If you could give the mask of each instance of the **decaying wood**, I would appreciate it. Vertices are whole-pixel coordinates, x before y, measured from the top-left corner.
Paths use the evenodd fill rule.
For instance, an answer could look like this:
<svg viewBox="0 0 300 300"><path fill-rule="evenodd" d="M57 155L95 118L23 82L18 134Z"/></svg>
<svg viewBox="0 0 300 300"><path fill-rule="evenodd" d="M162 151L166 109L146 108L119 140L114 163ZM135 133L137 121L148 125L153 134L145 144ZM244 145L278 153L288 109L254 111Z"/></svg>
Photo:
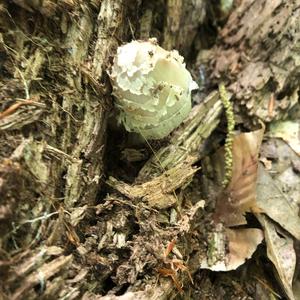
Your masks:
<svg viewBox="0 0 300 300"><path fill-rule="evenodd" d="M177 49L186 57L192 53L192 45L198 32L199 26L203 23L205 15L205 1L200 1L168 0L166 7L165 25L163 35L163 42L162 46L166 49Z"/></svg>
<svg viewBox="0 0 300 300"><path fill-rule="evenodd" d="M299 1L279 0L274 1L266 0L261 1L247 0L240 2L240 6L232 12L226 24L220 33L219 45L215 46L211 54L209 63L213 72L213 78L217 80L223 76L229 79L229 89L232 93L237 103L241 104L240 109L246 112L248 116L253 116L252 121L258 118L267 122L287 117L289 113L298 104L299 80L299 53L298 49L300 37L299 27L300 13ZM199 59L199 64L203 63L202 58L208 54L200 52Z"/></svg>
<svg viewBox="0 0 300 300"><path fill-rule="evenodd" d="M206 3L202 0L187 1L181 0L166 0L168 1L159 0L157 1L148 1L143 4L141 17L139 27L139 38L144 39L155 36L158 40L162 47L168 50L177 49L185 58L192 54L192 45L198 32L199 26L204 22L206 10Z"/></svg>
<svg viewBox="0 0 300 300"><path fill-rule="evenodd" d="M144 166L141 170L137 179L139 181L141 177L144 180L150 177L161 173L165 170L168 170L181 163L190 155L194 156L194 161L203 157L203 153L201 150L201 146L217 126L220 120L220 116L222 109L222 104L219 98L219 92L213 92L201 103L194 108L189 119L186 122L182 128L178 130L170 140L170 144L160 149L153 156Z"/></svg>
<svg viewBox="0 0 300 300"><path fill-rule="evenodd" d="M193 176L198 169L191 166L193 162L190 158L173 168L165 172L160 176L158 176L152 180L139 185L132 186L122 182L118 182L115 178L111 177L107 182L112 187L132 200L137 199L142 199L146 201L150 207L154 207L160 209L168 208L177 203L177 199L175 194L174 196L175 190L185 185L190 182Z"/></svg>
<svg viewBox="0 0 300 300"><path fill-rule="evenodd" d="M67 255L68 264L57 264L55 260L46 262L40 260L23 274L14 273L21 263L16 259L24 250L33 249L42 251L45 241L50 244L62 244L66 252L68 247L67 242L75 244L78 239L76 232L69 224L69 217L76 208L87 204L94 205L103 172L103 157L105 141L106 120L111 100L106 73L110 58L120 41L129 38L129 28L122 25L129 15L129 1L90 1L79 3L72 1L13 1L3 1L0 6L0 41L1 93L0 137L5 148L1 147L1 175L0 184L1 202L0 206L1 216L1 246L1 282L5 284L7 272L12 272L10 284L1 287L2 296L12 299L39 297L32 287L40 285L42 294L50 298L59 291L60 297L76 297L80 283L74 294L72 284L64 284L64 289L58 281L65 281L71 269L77 274L76 263L72 263ZM31 261L29 252L26 261ZM57 261L64 260L63 255ZM11 283L17 281L17 285Z"/></svg>
<svg viewBox="0 0 300 300"><path fill-rule="evenodd" d="M222 76L225 80L235 102L237 111L247 116L254 115L265 121L281 118L289 113L297 104L299 85L299 1L277 0L254 0L240 1L240 6L234 7L228 21L220 32L220 38L212 50L199 53L197 64L192 59L198 46L199 30L211 8L204 0L142 1L138 0L40 1L13 0L0 3L0 256L0 298L9 299L175 299L179 292L171 278L161 276L157 270L171 268L170 259L176 259L193 274L197 272L201 254L205 246L203 232L210 220L204 218L203 205L196 174L199 169L197 163L210 149L207 145L208 139L221 121L222 107L218 92L213 90ZM108 118L112 114L113 100L107 73L118 45L132 39L143 39L154 36L167 49L176 48L184 55L195 76L205 67L207 71L205 94L195 106L188 119L154 152L151 141L145 142L142 151L150 149L150 158L137 168L130 184L117 175L131 171L131 166L144 156L119 165L116 173L110 162L119 161L110 150L122 148L126 142L126 137L120 126L116 135L114 125L108 129ZM189 273L177 269L176 277L189 297L191 293ZM165 256L166 249L174 241L175 247L170 257ZM107 179L110 174L116 179Z"/></svg>

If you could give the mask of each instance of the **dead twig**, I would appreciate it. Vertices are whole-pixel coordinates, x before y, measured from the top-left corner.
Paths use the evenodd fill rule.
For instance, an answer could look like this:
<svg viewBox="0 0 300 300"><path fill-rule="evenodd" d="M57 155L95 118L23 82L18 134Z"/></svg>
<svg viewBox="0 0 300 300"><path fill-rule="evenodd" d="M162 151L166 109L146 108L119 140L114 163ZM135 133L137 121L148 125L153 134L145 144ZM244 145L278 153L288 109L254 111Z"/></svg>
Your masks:
<svg viewBox="0 0 300 300"><path fill-rule="evenodd" d="M33 99L23 100L22 101L18 99L17 102L12 105L2 112L0 112L0 120L1 120L10 115L14 113L20 106L27 105L32 105L37 106L35 105L40 105L40 103L36 101L36 98Z"/></svg>

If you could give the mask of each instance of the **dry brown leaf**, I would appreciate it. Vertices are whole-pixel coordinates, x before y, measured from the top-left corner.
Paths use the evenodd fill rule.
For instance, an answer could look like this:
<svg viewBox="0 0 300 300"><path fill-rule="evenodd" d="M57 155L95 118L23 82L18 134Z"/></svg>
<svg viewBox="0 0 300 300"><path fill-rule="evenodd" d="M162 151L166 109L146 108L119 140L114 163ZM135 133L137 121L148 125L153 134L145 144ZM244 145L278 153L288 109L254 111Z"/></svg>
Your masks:
<svg viewBox="0 0 300 300"><path fill-rule="evenodd" d="M258 161L258 155L264 132L264 128L252 132L240 134L234 137L232 154L233 166L233 174L230 182L226 190L221 193L217 200L214 219L219 222L221 222L228 226L233 226L245 224L244 213L252 211L256 212L260 211L256 204L256 185Z"/></svg>
<svg viewBox="0 0 300 300"><path fill-rule="evenodd" d="M296 238L300 240L300 220L297 208L292 205L280 188L279 183L274 181L270 175L265 170L263 166L259 164L258 172L257 189L257 205L261 211L268 215L271 219L275 221Z"/></svg>
<svg viewBox="0 0 300 300"><path fill-rule="evenodd" d="M217 198L214 219L219 226L225 226L224 231L216 230L211 234L211 241L209 241L209 250L206 257L200 264L202 268L207 268L214 271L225 271L234 270L244 263L246 259L250 258L263 239L263 234L262 230L253 228L241 229L230 229L225 227L241 225L247 223L244 216L245 212L259 212L256 202L256 186L258 162L258 156L264 132L264 128L252 132L239 134L235 136L233 142L232 159L233 163L232 176L227 188L221 192ZM224 179L224 155L220 154L223 149L213 156L213 166L217 175L216 179L217 183Z"/></svg>
<svg viewBox="0 0 300 300"><path fill-rule="evenodd" d="M214 235L214 239L213 243L215 249L210 249L207 259L204 259L201 263L201 268L208 269L215 271L228 271L237 269L241 265L248 259L250 258L255 251L258 245L262 242L263 238L263 232L259 229L251 228L246 229L226 229L225 232L219 232ZM218 260L212 261L211 258L219 258ZM227 240L227 243L223 242Z"/></svg>
<svg viewBox="0 0 300 300"><path fill-rule="evenodd" d="M271 123L269 135L272 137L281 138L300 156L300 122L298 121L285 120L285 121L280 120L280 121L275 122Z"/></svg>
<svg viewBox="0 0 300 300"><path fill-rule="evenodd" d="M274 265L277 271L279 278L279 280L286 294L290 300L294 300L295 299L292 288L292 283L295 270L296 262L296 254L293 245L293 239L283 232L276 223L272 222L270 219L263 215L257 215L257 217L263 227L267 246L267 253L268 257Z"/></svg>

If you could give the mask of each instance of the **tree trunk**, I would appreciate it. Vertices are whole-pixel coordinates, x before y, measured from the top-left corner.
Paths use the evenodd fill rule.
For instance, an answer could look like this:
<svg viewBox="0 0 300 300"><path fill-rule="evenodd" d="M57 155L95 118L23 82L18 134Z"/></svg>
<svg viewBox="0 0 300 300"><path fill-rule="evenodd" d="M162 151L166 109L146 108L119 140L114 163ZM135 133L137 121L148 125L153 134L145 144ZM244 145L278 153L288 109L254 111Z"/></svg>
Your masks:
<svg viewBox="0 0 300 300"><path fill-rule="evenodd" d="M122 0L56 1L13 0L0 3L0 136L0 279L0 295L6 299L171 299L178 294L177 280L184 284L185 295L191 299L216 299L219 292L217 287L207 285L205 272L199 275L197 263L203 247L200 242L210 221L198 210L199 193L195 175L198 169L195 165L213 146L208 144L209 138L220 122L222 107L216 87L220 77L225 80L232 94L237 114L249 128L259 120L266 122L283 117L297 108L299 85L299 1L277 0L256 0L236 1L229 18L215 40L217 29L227 16L219 7L203 0L171 0L161 1ZM199 82L203 71L202 91L195 96L195 106L190 116L171 137L158 143L150 142L135 147L122 128L114 126L113 100L107 73L118 46L133 39L145 39L155 36L165 49L176 49L186 58L187 64ZM179 272L173 278L157 270L167 269L163 250L175 241L177 249L196 283L191 286L188 272ZM132 152L146 155L148 160L132 161ZM188 194L192 199L188 205L182 205ZM204 288L208 291L207 297L200 291ZM200 221L203 228L196 233Z"/></svg>

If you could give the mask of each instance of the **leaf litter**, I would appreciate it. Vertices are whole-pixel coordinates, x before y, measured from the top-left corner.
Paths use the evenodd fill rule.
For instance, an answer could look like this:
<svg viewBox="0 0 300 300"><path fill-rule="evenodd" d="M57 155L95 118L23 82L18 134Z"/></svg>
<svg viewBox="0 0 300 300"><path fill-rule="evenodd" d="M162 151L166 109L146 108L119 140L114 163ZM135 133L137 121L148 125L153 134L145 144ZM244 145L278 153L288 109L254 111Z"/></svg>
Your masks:
<svg viewBox="0 0 300 300"><path fill-rule="evenodd" d="M233 167L232 177L226 188L221 187L225 172L224 167L224 149L219 149L211 156L203 159L202 169L203 183L208 177L213 183L214 194L201 195L202 200L193 201L187 206L189 197L188 190L198 176L199 167L195 167L195 157L189 157L179 165L174 168L164 172L158 177L139 184L130 185L116 178L109 178L107 182L110 187L127 198L128 203L135 211L139 226L148 232L143 239L139 238L130 242L133 254L140 248L143 241L147 240L147 246L138 257L131 256L129 263L136 265L136 270L131 270L130 275L125 276L126 271L132 268L126 263L118 267L117 275L120 284L125 283L128 279L132 282L141 274L147 265L157 266L156 270L166 281L159 279L163 287L166 282L173 282L173 286L181 293L186 289L182 285L182 278L189 278L184 273L193 275L199 268L220 272L236 270L252 257L260 244L264 241L267 249L266 254L269 260L273 263L276 277L288 299L293 299L292 279L295 271L295 254L292 235L295 239L300 239L300 220L298 216L297 201L291 200L278 181L281 175L288 170L292 170L299 157L290 147L289 149L296 155L285 168L279 158L283 154L270 151L266 144L272 140L267 133L267 141L263 141L265 127L251 132L238 133L234 136L232 153ZM211 228L207 227L198 238L199 233L192 239L192 243L182 253L184 236L194 233L194 220L199 220L198 209L202 208L201 217L208 219L210 214L205 215L205 210L212 198L216 201L211 216ZM162 238L169 243L175 241L181 251L170 251L171 258L163 258L167 245L159 247L159 242ZM163 234L158 228L163 224L168 224L167 215L154 209L170 209L175 212L172 222L173 226L167 226ZM128 248L128 235L123 236L122 248ZM278 179L274 178L274 168L277 164L282 168L276 172ZM207 174L207 164L211 164L213 175ZM260 223L254 223L249 216L256 217ZM151 237L146 235L151 234L150 226L154 230ZM148 210L148 216L145 220L145 209ZM293 198L297 197L297 188L294 194ZM266 169L261 161L268 165ZM174 267L174 261L180 269ZM172 209L176 203L177 209ZM274 282L268 282L272 286ZM197 257L193 256L194 251Z"/></svg>
<svg viewBox="0 0 300 300"><path fill-rule="evenodd" d="M207 268L213 271L228 271L236 269L252 256L258 245L265 239L268 259L273 263L276 277L288 299L295 299L293 292L293 280L296 264L296 254L293 239L300 239L300 219L298 215L298 205L300 200L299 187L299 174L294 167L298 162L295 146L297 144L295 131L289 133L281 128L274 132L274 128L265 135L269 138L261 146L263 135L263 129L236 135L233 142L233 176L226 189L221 189L221 179L224 175L224 152L221 148L210 158L219 187L217 195L215 195L216 203L213 220L220 225L218 230L208 236L208 250L201 262L201 268ZM254 228L247 221L246 214L255 215L261 225L262 229ZM270 138L270 136L282 138L286 143ZM267 168L257 159L261 150L260 160L267 164ZM289 123L283 125L284 129L288 128ZM281 148L277 147L278 142L282 142ZM295 153L287 153L286 144L290 151ZM278 148L284 151L277 153ZM297 127L292 123L292 129ZM290 158L288 162L286 157ZM286 133L285 137L282 132Z"/></svg>

